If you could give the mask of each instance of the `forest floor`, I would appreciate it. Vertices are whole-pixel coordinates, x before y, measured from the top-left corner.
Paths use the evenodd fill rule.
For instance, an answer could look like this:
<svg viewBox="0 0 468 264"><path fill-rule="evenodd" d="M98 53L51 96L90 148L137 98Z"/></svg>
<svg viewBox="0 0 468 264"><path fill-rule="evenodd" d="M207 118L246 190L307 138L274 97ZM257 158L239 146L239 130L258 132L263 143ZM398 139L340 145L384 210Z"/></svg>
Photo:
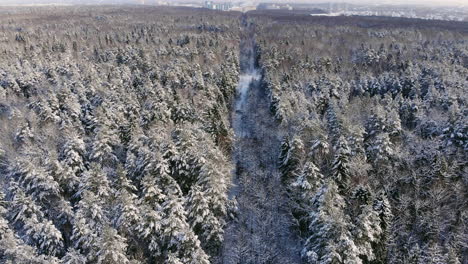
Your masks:
<svg viewBox="0 0 468 264"><path fill-rule="evenodd" d="M288 200L277 168L277 159L282 136L274 119L269 110L268 97L260 82L261 77L259 71L255 66L254 37L252 30L247 27L241 43L241 74L238 89L238 95L234 111L232 115L232 122L236 137L234 147L233 159L236 165L236 169L233 181L234 185L231 189L230 196L236 196L239 208L236 219L229 222L225 232L225 240L221 256L220 263L227 264L300 263L300 240L291 229L292 217L288 212L287 207Z"/></svg>

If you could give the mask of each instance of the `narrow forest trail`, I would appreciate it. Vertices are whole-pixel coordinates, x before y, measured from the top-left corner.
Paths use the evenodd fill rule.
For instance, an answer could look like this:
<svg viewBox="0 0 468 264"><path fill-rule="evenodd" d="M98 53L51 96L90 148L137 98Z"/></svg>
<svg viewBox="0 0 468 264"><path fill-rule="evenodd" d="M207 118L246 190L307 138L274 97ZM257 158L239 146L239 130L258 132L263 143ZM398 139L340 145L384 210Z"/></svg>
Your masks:
<svg viewBox="0 0 468 264"><path fill-rule="evenodd" d="M292 220L286 209L287 203L285 192L280 180L279 172L276 165L280 143L282 137L278 129L278 125L270 114L268 98L265 91L260 84L261 75L255 64L255 42L253 25L245 26L241 42L241 74L238 89L238 94L232 118L232 123L236 137L233 157L236 164L236 170L233 181L234 185L230 192L230 197L235 196L238 202L239 208L237 219L230 222L225 231L225 240L221 257L219 263L228 264L249 264L278 263L283 264L300 263L300 241L290 228Z"/></svg>

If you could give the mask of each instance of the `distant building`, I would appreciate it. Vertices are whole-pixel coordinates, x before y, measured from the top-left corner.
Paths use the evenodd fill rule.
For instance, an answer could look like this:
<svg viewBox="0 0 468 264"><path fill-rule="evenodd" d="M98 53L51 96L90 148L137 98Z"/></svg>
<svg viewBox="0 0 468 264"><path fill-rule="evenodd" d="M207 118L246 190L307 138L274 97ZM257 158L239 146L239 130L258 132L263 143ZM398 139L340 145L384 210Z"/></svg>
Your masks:
<svg viewBox="0 0 468 264"><path fill-rule="evenodd" d="M257 9L262 10L293 10L293 8L291 5L287 4L276 4L262 3L257 6Z"/></svg>
<svg viewBox="0 0 468 264"><path fill-rule="evenodd" d="M258 9L257 8L257 6L253 5L249 6L234 6L234 7L229 10L231 11L246 12L250 11Z"/></svg>
<svg viewBox="0 0 468 264"><path fill-rule="evenodd" d="M214 8L213 7L213 1L205 1L204 3L204 7L210 9Z"/></svg>
<svg viewBox="0 0 468 264"><path fill-rule="evenodd" d="M229 2L221 2L209 1L205 1L204 3L204 7L209 9L226 11L231 10L229 9L233 8L233 4Z"/></svg>

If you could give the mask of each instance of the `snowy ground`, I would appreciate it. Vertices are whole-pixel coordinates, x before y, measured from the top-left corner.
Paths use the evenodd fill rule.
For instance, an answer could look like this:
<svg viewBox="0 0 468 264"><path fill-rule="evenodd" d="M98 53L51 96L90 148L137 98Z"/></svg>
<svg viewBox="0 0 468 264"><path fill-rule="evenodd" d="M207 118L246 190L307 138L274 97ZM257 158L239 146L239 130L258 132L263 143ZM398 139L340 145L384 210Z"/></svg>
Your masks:
<svg viewBox="0 0 468 264"><path fill-rule="evenodd" d="M268 100L264 90L260 86L260 75L254 64L254 40L253 35L246 34L241 45L241 71L236 108L232 117L236 138L234 154L234 160L237 168L234 177L235 186L231 189L230 196L236 196L239 206L237 220L229 222L225 235L225 241L221 259L217 262L227 264L240 263L244 264L281 263L300 263L300 241L290 229L292 218L287 212L287 199L280 180L276 164L281 136L277 129L277 125L270 114Z"/></svg>

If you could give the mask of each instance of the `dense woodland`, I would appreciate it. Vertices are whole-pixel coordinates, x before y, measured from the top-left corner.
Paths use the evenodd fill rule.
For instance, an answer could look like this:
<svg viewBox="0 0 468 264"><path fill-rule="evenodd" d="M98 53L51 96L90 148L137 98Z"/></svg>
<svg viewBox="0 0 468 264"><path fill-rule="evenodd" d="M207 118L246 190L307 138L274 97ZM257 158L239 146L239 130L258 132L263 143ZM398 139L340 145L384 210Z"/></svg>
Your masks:
<svg viewBox="0 0 468 264"><path fill-rule="evenodd" d="M232 137L228 116L238 77L239 22L238 15L201 11L197 13L189 9L83 7L23 9L1 17L0 36L0 132L1 162L0 263L209 263L209 256L215 254L223 240L223 230L232 206L226 197L231 175L230 153Z"/></svg>
<svg viewBox="0 0 468 264"><path fill-rule="evenodd" d="M468 263L467 201L468 101L468 37L466 33L467 24L450 24L443 21L437 28L433 22L414 21L414 26L408 28L406 20L399 24L397 19L379 18L311 18L302 17L289 18L285 15L266 16L260 12L254 19L258 29L258 55L264 78L264 85L269 94L271 112L287 133L282 143L278 164L285 184L289 191L291 212L296 220L296 229L305 240L302 256L307 263Z"/></svg>
<svg viewBox="0 0 468 264"><path fill-rule="evenodd" d="M0 8L0 263L151 263L190 264L223 263L224 241L248 239L253 230L231 236L225 231L241 218L235 195L228 195L234 186L233 176L240 162L233 154L239 141L231 124L242 66L240 44L246 27L254 34L256 63L261 75L259 89L265 92L269 115L257 115L274 123L276 128L262 133L276 133L264 138L270 144L260 144L261 137L246 143L252 151L258 145L264 152L278 153L274 166L281 178L275 191L283 194L281 217L290 219L282 228L300 239L302 263L468 263L467 153L468 149L468 41L467 22L430 22L381 18L314 18L298 15L222 12L190 8L84 6L76 7ZM256 258L231 263L282 263L278 258ZM269 160L252 154L240 160ZM249 109L259 108L250 92ZM270 175L257 175L267 182ZM281 141L275 144L274 136L281 136Z"/></svg>

